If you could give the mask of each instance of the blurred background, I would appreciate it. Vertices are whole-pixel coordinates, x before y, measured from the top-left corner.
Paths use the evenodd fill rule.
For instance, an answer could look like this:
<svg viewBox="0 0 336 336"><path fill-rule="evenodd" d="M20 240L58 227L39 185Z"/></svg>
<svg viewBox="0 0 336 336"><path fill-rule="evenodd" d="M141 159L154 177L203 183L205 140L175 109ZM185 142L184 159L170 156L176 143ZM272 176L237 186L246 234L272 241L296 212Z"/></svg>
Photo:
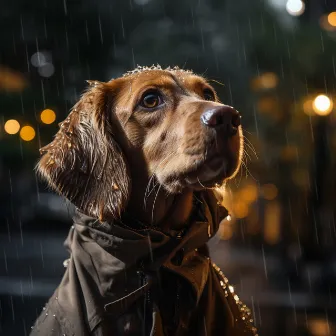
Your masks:
<svg viewBox="0 0 336 336"><path fill-rule="evenodd" d="M260 335L300 335L323 336L336 335L336 231L335 222L336 200L336 114L333 106L336 102L336 0L331 0L12 0L2 4L0 16L0 335L28 335L34 320L62 277L64 259L68 258L63 243L71 224L72 206L51 192L36 178L34 167L39 156L38 149L49 142L86 85L85 79L106 81L119 76L138 65L174 65L193 70L211 79L223 102L236 107L242 114L246 140L244 164L236 179L225 192L225 205L230 209L231 219L223 221L217 235L210 243L212 257L230 279L240 297L251 307Z"/></svg>

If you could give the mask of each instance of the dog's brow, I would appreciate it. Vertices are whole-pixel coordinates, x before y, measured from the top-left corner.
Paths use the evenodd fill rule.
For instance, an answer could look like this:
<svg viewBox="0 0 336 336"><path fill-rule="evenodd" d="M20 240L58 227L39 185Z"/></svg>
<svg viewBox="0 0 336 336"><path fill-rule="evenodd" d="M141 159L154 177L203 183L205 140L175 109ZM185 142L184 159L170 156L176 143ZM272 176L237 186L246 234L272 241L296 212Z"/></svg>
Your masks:
<svg viewBox="0 0 336 336"><path fill-rule="evenodd" d="M184 85L182 85L178 79L174 74L170 72L169 75L174 81L179 88L183 91L183 93L187 94L187 91Z"/></svg>
<svg viewBox="0 0 336 336"><path fill-rule="evenodd" d="M169 74L165 74L160 78L150 79L145 81L141 83L141 87L143 88L147 86L150 87L150 86L154 86L160 88L167 88L172 90L177 88L177 87L182 90L185 91L185 89L179 82L176 77Z"/></svg>

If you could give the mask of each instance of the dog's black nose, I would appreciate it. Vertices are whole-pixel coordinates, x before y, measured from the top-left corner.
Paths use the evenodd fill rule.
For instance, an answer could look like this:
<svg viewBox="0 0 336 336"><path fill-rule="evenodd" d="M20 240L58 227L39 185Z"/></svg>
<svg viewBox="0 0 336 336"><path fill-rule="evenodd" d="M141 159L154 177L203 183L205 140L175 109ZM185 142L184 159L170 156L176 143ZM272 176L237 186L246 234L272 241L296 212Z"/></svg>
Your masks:
<svg viewBox="0 0 336 336"><path fill-rule="evenodd" d="M235 135L239 126L240 126L240 121L241 117L238 111L237 111L231 106L224 105L222 106L216 107L209 109L202 113L201 118L202 123L207 126L218 129L222 129L226 131L230 135Z"/></svg>

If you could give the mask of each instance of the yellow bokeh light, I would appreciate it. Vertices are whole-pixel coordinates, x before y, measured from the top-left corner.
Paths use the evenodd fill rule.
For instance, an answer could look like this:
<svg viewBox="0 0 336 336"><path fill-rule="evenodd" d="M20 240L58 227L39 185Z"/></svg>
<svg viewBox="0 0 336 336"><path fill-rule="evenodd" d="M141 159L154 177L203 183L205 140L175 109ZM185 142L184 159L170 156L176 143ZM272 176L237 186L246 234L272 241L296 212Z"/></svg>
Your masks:
<svg viewBox="0 0 336 336"><path fill-rule="evenodd" d="M254 184L250 184L245 187L245 188L241 190L240 195L242 199L249 203L250 203L256 200L258 196L258 190L256 185Z"/></svg>
<svg viewBox="0 0 336 336"><path fill-rule="evenodd" d="M309 327L309 331L310 331L312 335L316 335L325 336L331 335L330 332L330 326L328 320L320 319L316 318L308 322Z"/></svg>
<svg viewBox="0 0 336 336"><path fill-rule="evenodd" d="M319 21L322 28L327 31L335 31L336 29L336 25L334 26L330 23L328 17L329 15L335 13L336 12L330 13L327 17L327 15L322 15ZM331 18L331 22L334 22L334 19L332 15Z"/></svg>
<svg viewBox="0 0 336 336"><path fill-rule="evenodd" d="M261 75L260 76L253 79L251 85L252 83L252 87L254 90L265 89L270 89L275 88L278 84L278 76L274 73L270 72L266 72Z"/></svg>
<svg viewBox="0 0 336 336"><path fill-rule="evenodd" d="M336 27L336 12L331 12L328 16L328 22L331 26Z"/></svg>
<svg viewBox="0 0 336 336"><path fill-rule="evenodd" d="M20 129L20 125L18 121L14 119L11 119L6 122L4 126L5 131L9 134L14 134L18 133Z"/></svg>
<svg viewBox="0 0 336 336"><path fill-rule="evenodd" d="M237 201L233 206L233 212L236 218L241 219L241 218L245 218L248 214L249 210L248 206L245 202L239 201Z"/></svg>
<svg viewBox="0 0 336 336"><path fill-rule="evenodd" d="M21 139L25 141L31 141L35 136L35 131L33 127L29 126L25 126L21 128L20 135Z"/></svg>
<svg viewBox="0 0 336 336"><path fill-rule="evenodd" d="M268 203L265 208L264 219L264 240L269 244L274 244L278 243L281 237L280 235L281 233L281 225L280 221L281 215L281 209L279 203L278 203L274 201L269 203Z"/></svg>
<svg viewBox="0 0 336 336"><path fill-rule="evenodd" d="M313 104L313 108L316 114L323 116L327 115L332 111L333 107L333 103L331 99L325 95L318 95L314 100Z"/></svg>
<svg viewBox="0 0 336 336"><path fill-rule="evenodd" d="M4 89L6 91L15 91L19 92L23 90L27 85L27 82L25 78L20 72L16 72L15 70L1 66L0 67L0 89Z"/></svg>
<svg viewBox="0 0 336 336"><path fill-rule="evenodd" d="M42 111L40 117L42 122L46 124L50 124L54 122L56 119L56 115L54 111L50 109L46 109Z"/></svg>
<svg viewBox="0 0 336 336"><path fill-rule="evenodd" d="M273 88L277 86L278 82L278 78L276 74L274 73L268 72L270 73L265 73L260 77L261 81L261 85L265 88Z"/></svg>
<svg viewBox="0 0 336 336"><path fill-rule="evenodd" d="M278 194L278 190L276 186L272 184L266 184L262 187L263 191L263 194L264 198L268 200L272 200L276 198Z"/></svg>
<svg viewBox="0 0 336 336"><path fill-rule="evenodd" d="M303 109L304 113L308 115L309 116L311 116L315 114L314 111L313 106L313 102L315 102L311 99L306 100L303 104Z"/></svg>

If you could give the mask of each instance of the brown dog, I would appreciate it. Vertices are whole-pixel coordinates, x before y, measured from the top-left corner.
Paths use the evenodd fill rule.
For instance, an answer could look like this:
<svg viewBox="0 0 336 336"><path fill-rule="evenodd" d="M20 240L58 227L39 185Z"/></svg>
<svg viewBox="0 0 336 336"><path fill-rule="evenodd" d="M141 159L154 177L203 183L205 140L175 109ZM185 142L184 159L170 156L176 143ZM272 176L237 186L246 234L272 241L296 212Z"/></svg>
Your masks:
<svg viewBox="0 0 336 336"><path fill-rule="evenodd" d="M71 201L79 210L67 242L71 254L70 263L62 282L49 302L47 312L43 312L33 330L40 335L227 335L252 335L257 331L249 322L249 312L234 293L219 269L210 265L205 243L217 230L223 216L212 194L216 186L233 177L239 168L243 144L239 113L232 107L220 103L214 90L204 78L179 68L140 67L107 83L90 81L90 87L73 109L52 142L41 150L43 154L37 169L54 189Z"/></svg>

